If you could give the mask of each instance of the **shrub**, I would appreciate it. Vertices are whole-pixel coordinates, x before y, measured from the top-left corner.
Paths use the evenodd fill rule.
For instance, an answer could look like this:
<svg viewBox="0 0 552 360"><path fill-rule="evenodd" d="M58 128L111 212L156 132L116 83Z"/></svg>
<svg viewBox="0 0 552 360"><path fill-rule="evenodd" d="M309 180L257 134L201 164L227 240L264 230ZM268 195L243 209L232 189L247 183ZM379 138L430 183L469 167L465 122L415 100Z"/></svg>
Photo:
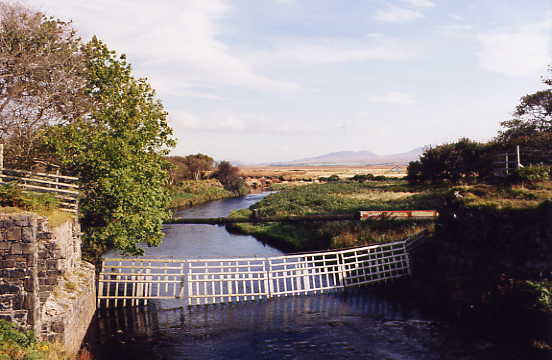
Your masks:
<svg viewBox="0 0 552 360"><path fill-rule="evenodd" d="M540 164L535 165L531 165L517 169L512 176L511 180L515 183L527 184L531 184L549 179L551 172L551 167L546 165Z"/></svg>

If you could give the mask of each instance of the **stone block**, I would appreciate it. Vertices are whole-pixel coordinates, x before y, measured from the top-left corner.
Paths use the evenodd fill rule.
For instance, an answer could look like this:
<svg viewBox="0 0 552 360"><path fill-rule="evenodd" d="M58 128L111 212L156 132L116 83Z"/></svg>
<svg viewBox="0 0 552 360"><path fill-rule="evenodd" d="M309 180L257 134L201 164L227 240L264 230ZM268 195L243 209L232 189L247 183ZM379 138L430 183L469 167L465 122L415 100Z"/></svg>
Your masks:
<svg viewBox="0 0 552 360"><path fill-rule="evenodd" d="M0 284L0 294L4 295L5 294L16 294L20 292L20 288L18 286L11 284Z"/></svg>
<svg viewBox="0 0 552 360"><path fill-rule="evenodd" d="M13 254L22 254L22 247L20 243L16 242L12 243L11 242L11 246L9 251Z"/></svg>
<svg viewBox="0 0 552 360"><path fill-rule="evenodd" d="M13 226L13 221L10 219L4 218L0 218L0 228L5 228L3 229L9 228Z"/></svg>
<svg viewBox="0 0 552 360"><path fill-rule="evenodd" d="M31 216L29 215L22 215L20 216L14 220L14 225L17 226L22 227L29 226L31 223Z"/></svg>
<svg viewBox="0 0 552 360"><path fill-rule="evenodd" d="M36 244L32 243L22 243L21 245L20 243L22 254L33 254L37 251L37 247Z"/></svg>
<svg viewBox="0 0 552 360"><path fill-rule="evenodd" d="M37 239L42 240L51 240L53 238L53 234L49 232L39 232L36 237Z"/></svg>
<svg viewBox="0 0 552 360"><path fill-rule="evenodd" d="M11 241L21 241L22 232L20 227L12 227L6 230L6 240Z"/></svg>
<svg viewBox="0 0 552 360"><path fill-rule="evenodd" d="M21 240L24 242L34 242L35 240L35 234L32 227L25 227L23 228L22 229L21 236Z"/></svg>

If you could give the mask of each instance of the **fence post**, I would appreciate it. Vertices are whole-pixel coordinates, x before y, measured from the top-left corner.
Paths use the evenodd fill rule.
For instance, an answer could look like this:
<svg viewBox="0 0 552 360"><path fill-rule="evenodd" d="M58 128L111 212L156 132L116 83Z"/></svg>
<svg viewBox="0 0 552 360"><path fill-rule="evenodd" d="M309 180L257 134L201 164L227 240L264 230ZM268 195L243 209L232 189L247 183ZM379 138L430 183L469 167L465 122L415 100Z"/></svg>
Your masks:
<svg viewBox="0 0 552 360"><path fill-rule="evenodd" d="M270 275L271 273L270 262L269 258L265 258L264 263L265 270L266 274L265 285L265 289L267 292L267 297L268 299L272 298L273 289L271 288L273 287L272 280Z"/></svg>
<svg viewBox="0 0 552 360"><path fill-rule="evenodd" d="M348 285L347 281L346 274L345 262L343 258L343 252L338 252L337 256L339 273L339 278L341 285L345 289Z"/></svg>
<svg viewBox="0 0 552 360"><path fill-rule="evenodd" d="M516 147L516 157L517 155L516 169L518 169L522 167L523 167L523 166L520 161L520 147L518 144Z"/></svg>
<svg viewBox="0 0 552 360"><path fill-rule="evenodd" d="M506 175L509 175L509 160L508 153L506 153L505 158L505 171Z"/></svg>

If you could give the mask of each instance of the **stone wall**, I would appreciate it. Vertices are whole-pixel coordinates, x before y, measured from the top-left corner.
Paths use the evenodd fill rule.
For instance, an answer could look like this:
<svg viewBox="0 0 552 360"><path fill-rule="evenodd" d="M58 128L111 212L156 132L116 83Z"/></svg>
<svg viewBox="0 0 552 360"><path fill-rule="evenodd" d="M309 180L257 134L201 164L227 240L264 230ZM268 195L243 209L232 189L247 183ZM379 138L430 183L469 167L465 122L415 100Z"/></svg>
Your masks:
<svg viewBox="0 0 552 360"><path fill-rule="evenodd" d="M24 214L0 214L0 319L6 319L14 322L24 329L33 330L41 339L63 343L70 354L76 353L85 334L89 323L95 311L95 275L93 266L81 260L81 251L80 226L76 220L66 222L52 229L48 228L47 218L25 212Z"/></svg>

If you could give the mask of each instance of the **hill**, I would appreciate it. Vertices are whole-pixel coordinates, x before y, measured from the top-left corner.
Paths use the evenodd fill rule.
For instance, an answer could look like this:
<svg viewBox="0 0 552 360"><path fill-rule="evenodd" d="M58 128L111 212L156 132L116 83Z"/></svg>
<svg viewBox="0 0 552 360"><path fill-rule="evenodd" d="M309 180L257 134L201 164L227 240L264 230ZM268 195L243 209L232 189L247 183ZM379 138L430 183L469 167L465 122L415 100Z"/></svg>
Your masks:
<svg viewBox="0 0 552 360"><path fill-rule="evenodd" d="M396 165L407 164L411 161L417 160L423 152L424 147L420 147L407 152L388 155L381 155L368 151L348 151L334 152L314 157L307 158L283 162L277 162L269 164L272 166L311 166L346 165L387 165L392 164Z"/></svg>

